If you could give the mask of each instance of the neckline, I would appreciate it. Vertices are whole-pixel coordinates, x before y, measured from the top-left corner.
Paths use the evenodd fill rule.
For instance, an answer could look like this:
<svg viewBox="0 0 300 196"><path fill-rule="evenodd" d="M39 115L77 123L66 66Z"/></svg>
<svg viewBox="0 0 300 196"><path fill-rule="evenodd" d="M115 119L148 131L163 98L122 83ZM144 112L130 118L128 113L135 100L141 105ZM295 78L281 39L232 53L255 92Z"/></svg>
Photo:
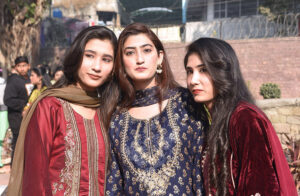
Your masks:
<svg viewBox="0 0 300 196"><path fill-rule="evenodd" d="M94 118L88 119L90 118L86 118L79 113L72 107L71 108L72 110L75 115L76 116L80 116L83 120L88 121L95 121L95 119L98 114L97 113L97 108L93 117Z"/></svg>
<svg viewBox="0 0 300 196"><path fill-rule="evenodd" d="M156 114L151 117L146 119L138 118L135 117L130 114L129 110L126 110L125 115L126 115L130 116L128 117L136 121L147 121L147 122L152 120L153 119L157 118L164 113L165 113L171 102L171 98L168 99L164 101L168 101L167 102L166 106L162 109L162 111L157 114Z"/></svg>

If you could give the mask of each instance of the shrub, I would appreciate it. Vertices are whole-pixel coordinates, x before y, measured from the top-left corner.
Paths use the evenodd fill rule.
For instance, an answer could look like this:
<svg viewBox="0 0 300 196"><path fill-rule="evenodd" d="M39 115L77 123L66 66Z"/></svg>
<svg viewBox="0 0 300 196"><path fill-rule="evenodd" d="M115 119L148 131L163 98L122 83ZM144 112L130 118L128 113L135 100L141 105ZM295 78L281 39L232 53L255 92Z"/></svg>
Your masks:
<svg viewBox="0 0 300 196"><path fill-rule="evenodd" d="M264 83L260 88L260 95L262 95L264 99L279 98L281 97L281 91L278 85L273 83Z"/></svg>

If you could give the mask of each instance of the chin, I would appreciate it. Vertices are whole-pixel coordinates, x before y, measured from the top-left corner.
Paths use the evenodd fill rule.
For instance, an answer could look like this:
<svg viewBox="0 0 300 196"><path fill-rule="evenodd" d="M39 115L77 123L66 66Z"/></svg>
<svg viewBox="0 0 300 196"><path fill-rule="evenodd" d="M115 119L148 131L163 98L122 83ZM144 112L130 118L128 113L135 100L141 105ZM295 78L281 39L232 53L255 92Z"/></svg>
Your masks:
<svg viewBox="0 0 300 196"><path fill-rule="evenodd" d="M194 96L194 98L195 102L200 103L204 103L208 101L209 100L202 97L200 97Z"/></svg>

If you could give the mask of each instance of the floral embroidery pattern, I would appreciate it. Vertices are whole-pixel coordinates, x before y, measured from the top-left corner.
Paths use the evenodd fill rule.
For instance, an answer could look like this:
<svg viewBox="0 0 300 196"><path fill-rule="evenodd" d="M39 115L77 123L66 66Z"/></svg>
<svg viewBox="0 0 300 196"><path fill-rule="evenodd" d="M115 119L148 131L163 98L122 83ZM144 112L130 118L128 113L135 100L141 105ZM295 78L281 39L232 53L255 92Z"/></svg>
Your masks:
<svg viewBox="0 0 300 196"><path fill-rule="evenodd" d="M59 182L54 182L52 185L52 194L54 195L58 192L64 190L64 195L74 195L78 194L79 190L80 180L81 156L81 151L80 138L77 126L76 125L76 121L72 110L69 104L61 99L59 99L63 107L64 113L65 118L67 123L66 135L64 139L65 141L65 167L61 171L59 176L60 178Z"/></svg>

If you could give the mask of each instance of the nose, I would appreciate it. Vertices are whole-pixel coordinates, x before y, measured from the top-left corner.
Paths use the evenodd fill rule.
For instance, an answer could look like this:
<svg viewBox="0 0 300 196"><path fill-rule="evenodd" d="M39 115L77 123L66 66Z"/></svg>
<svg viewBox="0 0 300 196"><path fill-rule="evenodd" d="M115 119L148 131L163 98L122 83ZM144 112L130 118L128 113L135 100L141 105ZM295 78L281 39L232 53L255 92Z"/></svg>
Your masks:
<svg viewBox="0 0 300 196"><path fill-rule="evenodd" d="M191 83L192 85L196 85L200 83L200 75L196 72L194 72L191 77Z"/></svg>
<svg viewBox="0 0 300 196"><path fill-rule="evenodd" d="M140 65L144 63L144 58L141 52L139 51L137 52L136 61L138 65Z"/></svg>
<svg viewBox="0 0 300 196"><path fill-rule="evenodd" d="M101 63L101 58L96 58L94 62L93 70L96 72L101 72L101 67L102 61Z"/></svg>

